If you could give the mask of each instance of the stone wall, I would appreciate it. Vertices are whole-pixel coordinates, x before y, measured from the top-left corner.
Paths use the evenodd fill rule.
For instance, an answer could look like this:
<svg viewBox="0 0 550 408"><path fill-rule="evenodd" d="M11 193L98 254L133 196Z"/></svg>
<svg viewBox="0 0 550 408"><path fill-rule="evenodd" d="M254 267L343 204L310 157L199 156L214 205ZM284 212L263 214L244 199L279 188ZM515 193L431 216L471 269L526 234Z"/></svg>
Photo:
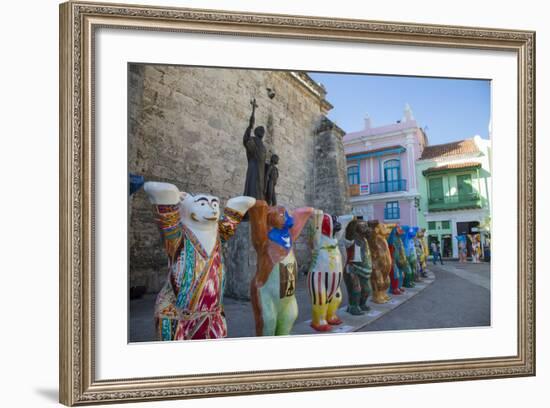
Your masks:
<svg viewBox="0 0 550 408"><path fill-rule="evenodd" d="M255 98L259 106L256 111L256 125L264 125L267 131L264 140L268 151L279 155L278 203L291 209L307 205L314 206L321 195L316 192L316 177L325 181L318 186L326 188L334 171L315 170L317 134L331 105L324 99L324 91L303 74L278 71L185 67L178 66L132 64L129 68L129 139L128 148L129 172L144 176L145 180L173 182L182 191L210 193L220 197L222 204L228 199L243 193L247 162L242 140L251 112L250 99ZM159 290L166 276L166 259L162 251L159 234L145 193L141 190L132 196L129 231L130 286L144 285L150 293ZM304 231L302 239L297 244L297 256L302 268L306 268L309 257ZM237 250L225 247L225 257L235 257ZM345 159L342 151L343 165L337 160L335 164L345 173ZM274 89L276 94L271 100L266 88ZM321 133L320 140L333 140ZM233 271L227 270L229 279ZM327 154L322 147L323 156Z"/></svg>
<svg viewBox="0 0 550 408"><path fill-rule="evenodd" d="M315 147L314 176L314 207L329 213L339 215L351 213L347 180L346 161L343 142L343 136L345 132L328 119L324 118L321 123L317 131Z"/></svg>

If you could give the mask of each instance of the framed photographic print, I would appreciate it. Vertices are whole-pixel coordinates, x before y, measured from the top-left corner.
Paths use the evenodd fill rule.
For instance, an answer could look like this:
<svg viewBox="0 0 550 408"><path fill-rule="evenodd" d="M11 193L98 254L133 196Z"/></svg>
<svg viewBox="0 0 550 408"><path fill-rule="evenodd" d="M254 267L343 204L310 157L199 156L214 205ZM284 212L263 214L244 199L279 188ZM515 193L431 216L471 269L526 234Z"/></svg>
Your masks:
<svg viewBox="0 0 550 408"><path fill-rule="evenodd" d="M60 399L65 405L152 400L535 375L535 165L534 32L523 31L128 5L70 2L60 5Z"/></svg>

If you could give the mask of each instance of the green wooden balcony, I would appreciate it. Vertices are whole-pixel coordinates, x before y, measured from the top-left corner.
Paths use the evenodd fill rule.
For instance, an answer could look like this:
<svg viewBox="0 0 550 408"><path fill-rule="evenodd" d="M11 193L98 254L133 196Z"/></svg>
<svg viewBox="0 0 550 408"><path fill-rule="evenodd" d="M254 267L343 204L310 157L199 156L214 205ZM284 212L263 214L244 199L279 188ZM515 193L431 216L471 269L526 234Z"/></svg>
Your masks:
<svg viewBox="0 0 550 408"><path fill-rule="evenodd" d="M440 197L430 197L428 200L428 211L445 211L462 209L475 208L481 208L482 206L481 198L478 193L471 193L469 194L457 194L448 196Z"/></svg>

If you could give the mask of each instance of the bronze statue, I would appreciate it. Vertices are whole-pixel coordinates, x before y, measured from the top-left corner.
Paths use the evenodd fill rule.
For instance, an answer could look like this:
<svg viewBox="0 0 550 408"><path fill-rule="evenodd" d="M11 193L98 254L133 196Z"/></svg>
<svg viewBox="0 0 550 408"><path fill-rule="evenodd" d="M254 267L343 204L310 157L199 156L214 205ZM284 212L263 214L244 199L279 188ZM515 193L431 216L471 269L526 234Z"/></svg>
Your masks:
<svg viewBox="0 0 550 408"><path fill-rule="evenodd" d="M277 206L277 201L275 187L277 183L279 174L277 166L279 159L278 155L274 154L271 157L270 163L266 165L265 184L265 201L271 206Z"/></svg>
<svg viewBox="0 0 550 408"><path fill-rule="evenodd" d="M254 136L250 136L255 123L255 110L257 106L255 99L251 100L252 109L252 113L250 118L249 125L244 133L243 142L246 152L248 164L244 192L243 196L248 196L263 200L265 197L265 179L266 153L266 149L262 140L266 131L263 126L259 126L254 129Z"/></svg>

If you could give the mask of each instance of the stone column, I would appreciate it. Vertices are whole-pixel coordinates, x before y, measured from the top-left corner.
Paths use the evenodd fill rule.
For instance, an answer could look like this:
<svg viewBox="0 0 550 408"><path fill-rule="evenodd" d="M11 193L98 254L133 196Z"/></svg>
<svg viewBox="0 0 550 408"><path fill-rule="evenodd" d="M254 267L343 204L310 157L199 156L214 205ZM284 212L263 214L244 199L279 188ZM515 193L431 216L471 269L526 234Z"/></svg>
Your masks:
<svg viewBox="0 0 550 408"><path fill-rule="evenodd" d="M452 218L451 218L450 223L451 221L452 238L451 236L452 244L452 254L453 258L458 258L458 243L456 238L457 236L457 224L456 226L457 220Z"/></svg>
<svg viewBox="0 0 550 408"><path fill-rule="evenodd" d="M351 213L351 208L347 184L346 161L343 143L343 139L344 131L337 126L327 118L323 117L316 133L315 140L314 179L314 189L313 187L314 201L313 206L330 214L341 215Z"/></svg>
<svg viewBox="0 0 550 408"><path fill-rule="evenodd" d="M410 193L416 193L417 189L416 171L415 164L414 151L414 147L415 141L414 134L408 133L406 137L406 149L408 172L409 172L408 189Z"/></svg>
<svg viewBox="0 0 550 408"><path fill-rule="evenodd" d="M243 221L238 226L234 236L224 244L223 249L225 272L225 282L224 295L234 299L245 300L250 300L250 282L256 272L256 253L252 245L250 233L249 221Z"/></svg>

